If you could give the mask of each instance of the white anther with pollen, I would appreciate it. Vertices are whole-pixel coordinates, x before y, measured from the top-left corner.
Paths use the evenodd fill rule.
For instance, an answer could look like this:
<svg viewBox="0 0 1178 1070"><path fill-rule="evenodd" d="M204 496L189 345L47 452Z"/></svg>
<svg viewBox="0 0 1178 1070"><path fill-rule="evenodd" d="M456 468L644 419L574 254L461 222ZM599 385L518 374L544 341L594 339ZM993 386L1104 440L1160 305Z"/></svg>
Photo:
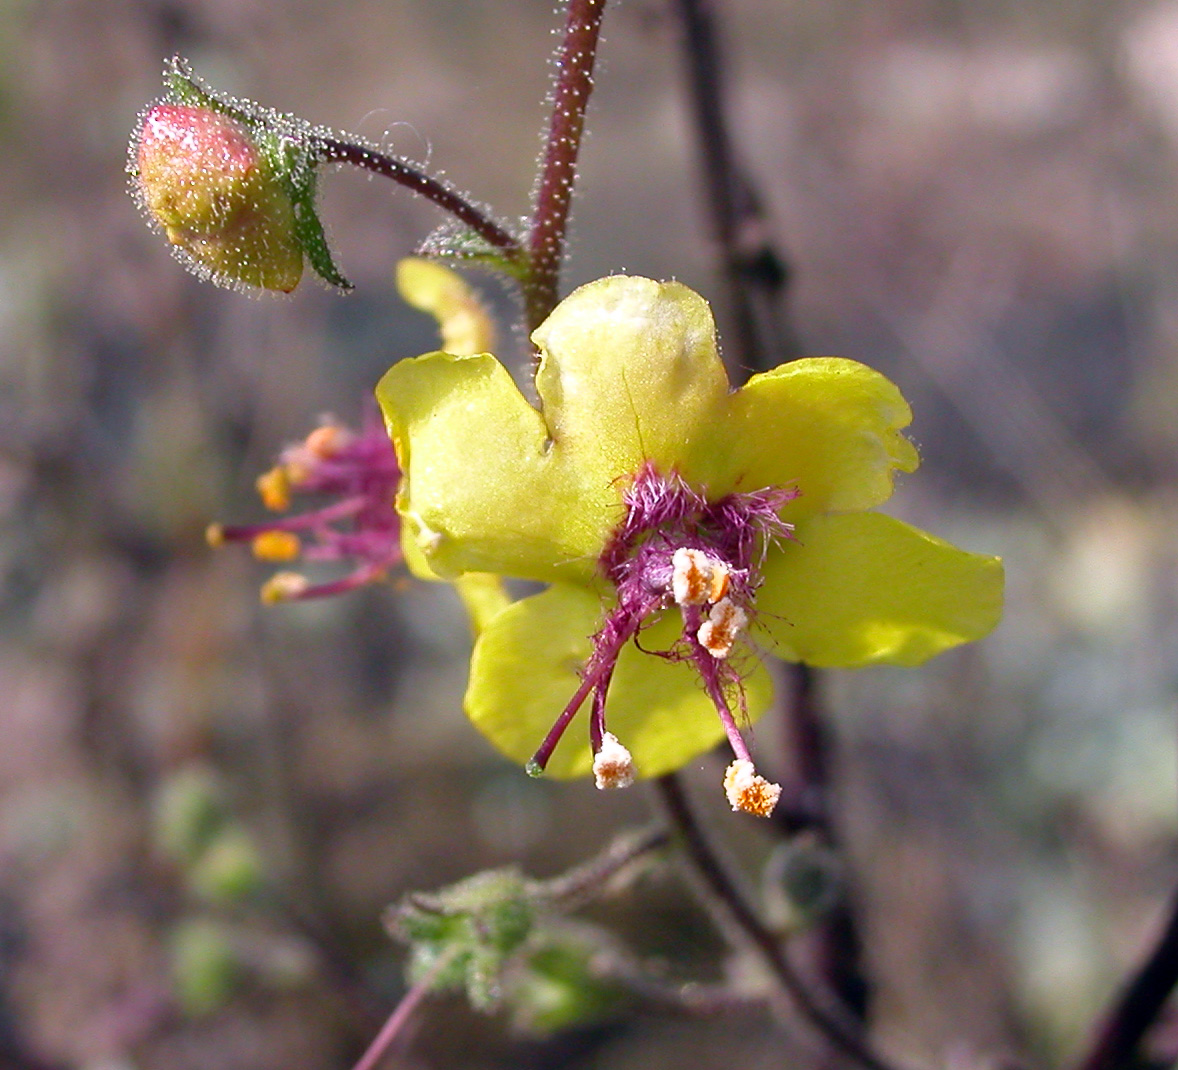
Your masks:
<svg viewBox="0 0 1178 1070"><path fill-rule="evenodd" d="M700 605L718 602L728 591L730 570L724 562L708 556L704 551L694 548L680 547L672 554L672 595L677 605Z"/></svg>
<svg viewBox="0 0 1178 1070"><path fill-rule="evenodd" d="M601 747L594 756L593 769L597 788L602 790L628 787L636 778L636 768L630 753L612 733L607 732L603 734Z"/></svg>
<svg viewBox="0 0 1178 1070"><path fill-rule="evenodd" d="M298 573L287 571L281 571L273 575L261 588L261 599L264 604L273 604L298 598L307 590L309 583L305 576Z"/></svg>
<svg viewBox="0 0 1178 1070"><path fill-rule="evenodd" d="M753 763L746 759L736 759L727 768L724 780L724 787L729 803L734 811L743 811L762 817L769 817L776 805L782 790L780 785L768 781L756 773Z"/></svg>
<svg viewBox="0 0 1178 1070"><path fill-rule="evenodd" d="M700 626L697 633L698 642L715 658L722 659L728 656L735 642L748 623L748 616L744 610L726 597L719 600L711 609L708 617Z"/></svg>

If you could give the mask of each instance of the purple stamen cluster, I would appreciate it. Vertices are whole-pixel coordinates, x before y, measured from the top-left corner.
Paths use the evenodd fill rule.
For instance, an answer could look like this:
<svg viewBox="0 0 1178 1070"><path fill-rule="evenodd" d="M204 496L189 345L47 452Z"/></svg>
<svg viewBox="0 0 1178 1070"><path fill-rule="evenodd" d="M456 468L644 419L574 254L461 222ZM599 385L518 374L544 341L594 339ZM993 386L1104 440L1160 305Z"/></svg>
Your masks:
<svg viewBox="0 0 1178 1070"><path fill-rule="evenodd" d="M739 675L726 658L701 643L700 630L708 619L707 604L725 601L725 609L750 618L764 555L770 543L791 537L792 525L780 519L780 510L799 493L796 488L770 488L744 493L732 493L712 503L674 471L664 475L647 461L624 493L625 516L607 541L599 562L601 573L615 586L616 602L593 637L593 650L581 673L581 683L527 767L533 775L541 774L568 725L591 694L590 742L596 755L606 737L605 705L609 686L620 652L657 614L675 604L676 551L694 551L723 577L722 596L680 602L684 630L673 648L656 655L693 662L719 715L737 758L748 759L748 751L733 715L728 695L735 694L738 704L744 705Z"/></svg>
<svg viewBox="0 0 1178 1070"><path fill-rule="evenodd" d="M279 572L261 589L264 601L314 598L346 592L379 579L401 562L400 521L394 503L401 475L394 450L375 405L367 406L358 432L326 419L304 441L284 449L278 464L258 479L258 490L267 507L283 513L290 508L292 494L320 496L326 502L319 508L256 525L210 526L209 541L215 546L227 541L251 543L256 556L268 560L351 561L354 570L333 581L311 585L300 573Z"/></svg>

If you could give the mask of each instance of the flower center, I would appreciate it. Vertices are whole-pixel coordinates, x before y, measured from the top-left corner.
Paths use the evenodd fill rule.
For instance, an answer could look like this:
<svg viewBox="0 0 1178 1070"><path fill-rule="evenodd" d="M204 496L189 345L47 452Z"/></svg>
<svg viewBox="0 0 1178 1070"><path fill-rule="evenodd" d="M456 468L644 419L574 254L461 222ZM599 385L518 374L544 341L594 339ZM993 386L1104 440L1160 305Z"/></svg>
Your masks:
<svg viewBox="0 0 1178 1070"><path fill-rule="evenodd" d="M713 502L674 472L664 476L649 462L640 469L624 496L625 516L607 541L599 563L603 574L616 590L616 602L593 637L593 650L581 673L581 684L528 765L529 772L539 776L577 710L592 696L590 733L599 787L625 786L634 777L633 762L621 742L606 730L606 697L618 657L626 644L663 611L677 606L683 619L683 632L670 650L656 653L669 659L692 662L718 714L737 759L747 765L746 779L753 776L751 759L732 708L742 712L745 698L739 674L728 658L752 618L763 556L770 542L791 537L792 526L779 518L780 509L798 494L794 488L769 488L749 493L733 493ZM773 807L762 800L777 796L768 790L759 794L757 807L736 803L749 794L728 792L734 807L767 814ZM625 776L602 776L601 768L625 767Z"/></svg>

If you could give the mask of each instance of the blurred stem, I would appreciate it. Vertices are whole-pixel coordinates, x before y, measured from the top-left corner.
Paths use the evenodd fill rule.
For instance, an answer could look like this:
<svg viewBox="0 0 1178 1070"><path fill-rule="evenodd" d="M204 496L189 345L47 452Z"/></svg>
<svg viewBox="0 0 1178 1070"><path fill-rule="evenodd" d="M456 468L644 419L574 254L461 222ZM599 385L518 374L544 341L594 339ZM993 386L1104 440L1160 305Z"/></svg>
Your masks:
<svg viewBox="0 0 1178 1070"><path fill-rule="evenodd" d="M596 857L555 878L540 882L541 894L564 911L570 911L598 896L606 884L632 863L644 856L667 846L670 841L670 835L666 828L659 825L634 832L626 832L618 836Z"/></svg>
<svg viewBox="0 0 1178 1070"><path fill-rule="evenodd" d="M696 1018L708 1018L728 1014L764 1014L765 997L736 990L731 985L699 982L675 983L666 981L631 956L613 951L602 951L593 956L593 972L595 977L615 983L639 999L663 1012Z"/></svg>
<svg viewBox="0 0 1178 1070"><path fill-rule="evenodd" d="M324 138L319 143L326 161L346 163L393 180L430 201L472 229L491 245L504 251L517 260L522 257L522 250L517 239L457 191L403 160L385 155L365 146L332 138Z"/></svg>
<svg viewBox="0 0 1178 1070"><path fill-rule="evenodd" d="M400 1033L429 993L433 983L454 958L458 950L457 946L452 946L438 957L423 976L409 988L405 995L394 1009L369 1047L352 1070L374 1070L388 1053Z"/></svg>
<svg viewBox="0 0 1178 1070"><path fill-rule="evenodd" d="M1178 892L1171 902L1169 917L1155 947L1137 971L1126 982L1099 1028L1092 1048L1077 1065L1079 1070L1117 1070L1138 1065L1137 1050L1149 1029L1154 1025L1178 982Z"/></svg>
<svg viewBox="0 0 1178 1070"><path fill-rule="evenodd" d="M789 832L809 831L825 846L838 850L838 833L831 816L830 801L832 777L831 760L833 744L821 700L821 675L809 666L799 663L786 666L791 694L783 718L786 759L791 768L783 794L793 804L782 813L785 820L791 812L806 815L806 824ZM838 996L843 1005L860 1020L866 1020L871 991L862 967L862 946L854 913L845 895L815 928L800 936L809 955L809 966Z"/></svg>
<svg viewBox="0 0 1178 1070"><path fill-rule="evenodd" d="M759 195L736 154L728 130L725 107L726 96L718 31L710 0L674 0L682 26L688 88L713 239L716 244L727 300L736 328L726 348L736 356L729 369L737 383L750 371L765 370L799 354L792 335L780 313L790 273L785 257L774 246Z"/></svg>
<svg viewBox="0 0 1178 1070"><path fill-rule="evenodd" d="M324 979L357 1023L357 1029L367 1031L375 1027L382 1019L384 1001L380 992L373 988L351 958L324 927L312 920L289 900L277 886L271 885L264 888L258 904L267 910L273 919L310 944L316 956Z"/></svg>
<svg viewBox="0 0 1178 1070"><path fill-rule="evenodd" d="M765 926L704 834L681 782L674 773L658 779L655 784L666 812L679 837L683 851L695 874L706 905L721 921L730 923L756 951L781 989L803 1016L832 1046L866 1070L898 1070L873 1051L855 1019L842 1008L821 1003L796 973L777 937Z"/></svg>
<svg viewBox="0 0 1178 1070"><path fill-rule="evenodd" d="M689 93L710 220L736 334L728 349L732 381L742 382L748 371L765 370L800 353L782 311L789 275L786 257L775 247L757 189L735 151L727 120L723 58L712 0L674 0L682 27ZM787 667L792 698L783 712L788 761L793 773L783 798L777 823L789 834L806 829L816 832L824 844L834 846L837 838L829 814L831 743L820 700L818 673L799 663ZM851 911L844 903L816 929L810 939L817 972L859 1018L865 1016L870 991L861 969L858 931Z"/></svg>
<svg viewBox="0 0 1178 1070"><path fill-rule="evenodd" d="M593 86L592 78L605 0L569 0L563 40L556 59L556 81L552 96L552 109L533 206L528 242L530 269L525 282L525 312L529 334L545 319L557 302L560 271L563 259L567 224L576 177L577 161L583 133L586 109Z"/></svg>

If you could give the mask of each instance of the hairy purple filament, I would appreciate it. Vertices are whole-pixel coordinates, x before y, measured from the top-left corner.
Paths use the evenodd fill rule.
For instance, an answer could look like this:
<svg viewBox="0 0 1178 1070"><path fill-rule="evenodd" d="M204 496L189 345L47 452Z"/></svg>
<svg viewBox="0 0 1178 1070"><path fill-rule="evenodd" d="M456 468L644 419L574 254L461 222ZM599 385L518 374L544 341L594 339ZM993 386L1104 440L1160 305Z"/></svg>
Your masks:
<svg viewBox="0 0 1178 1070"><path fill-rule="evenodd" d="M289 493L312 494L333 500L321 508L259 524L215 527L216 541L254 542L260 537L279 532L302 535L297 552L305 561L354 561L354 570L334 581L286 589L280 597L304 599L343 593L381 578L401 561L400 521L395 508L395 497L401 474L394 450L374 405L367 407L358 433L327 422L301 443L284 449L279 465L262 479L278 481L262 487L263 498L271 508L287 509Z"/></svg>
<svg viewBox="0 0 1178 1070"><path fill-rule="evenodd" d="M771 542L791 537L792 526L779 518L780 509L799 494L796 488L769 488L747 493L732 493L714 503L688 485L675 471L664 477L647 461L624 494L625 516L606 544L599 563L603 575L615 586L617 602L593 637L593 650L581 673L581 683L527 766L532 775L541 774L569 724L592 693L590 740L594 753L600 750L605 730L606 695L621 651L657 613L675 604L672 588L675 552L684 548L700 552L726 572L726 597L750 614L763 558ZM702 645L697 635L707 616L701 604L682 604L683 629L679 642L658 656L693 662L715 707L737 758L748 759L748 753L727 695L734 693L740 706L744 700L738 673L727 660Z"/></svg>

